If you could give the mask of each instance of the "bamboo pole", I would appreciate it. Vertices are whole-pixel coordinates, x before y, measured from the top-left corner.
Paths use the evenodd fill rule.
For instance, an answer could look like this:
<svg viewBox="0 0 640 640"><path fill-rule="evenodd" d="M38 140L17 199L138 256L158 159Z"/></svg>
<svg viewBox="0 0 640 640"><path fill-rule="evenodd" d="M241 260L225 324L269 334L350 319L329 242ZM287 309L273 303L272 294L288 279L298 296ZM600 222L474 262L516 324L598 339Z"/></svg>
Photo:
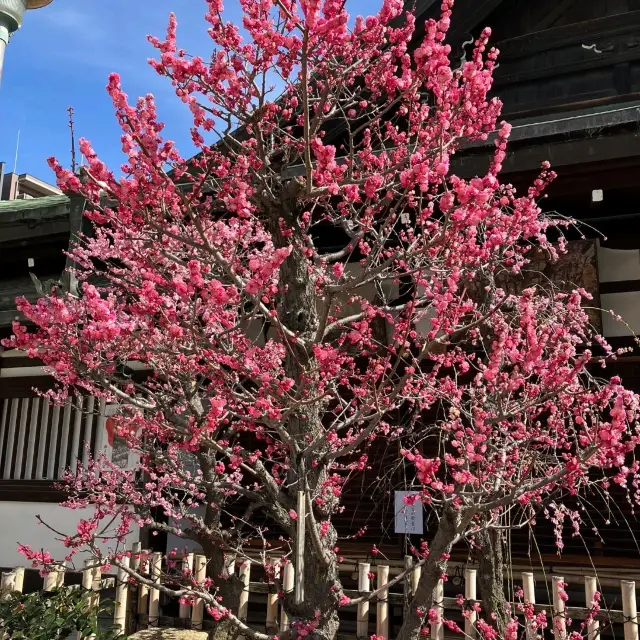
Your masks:
<svg viewBox="0 0 640 640"><path fill-rule="evenodd" d="M285 594L292 591L294 587L294 571L292 563L287 561L283 568L283 590ZM280 630L283 632L289 629L290 625L290 621L283 605L281 609L281 613Z"/></svg>
<svg viewBox="0 0 640 640"><path fill-rule="evenodd" d="M43 592L50 592L54 590L58 585L58 570L52 570L44 576Z"/></svg>
<svg viewBox="0 0 640 640"><path fill-rule="evenodd" d="M13 592L18 592L22 594L24 582L24 568L17 568L12 571L1 574L0 583L0 597L6 596Z"/></svg>
<svg viewBox="0 0 640 640"><path fill-rule="evenodd" d="M552 576L552 584L553 606L554 613L553 618L553 629L555 640L565 640L566 636L565 602L560 596L560 592L564 590L564 578L560 576Z"/></svg>
<svg viewBox="0 0 640 640"><path fill-rule="evenodd" d="M585 576L585 595L586 605L589 610L592 607L597 589L597 580L595 577ZM599 621L593 620L587 624L588 636L588 640L597 640L599 633Z"/></svg>
<svg viewBox="0 0 640 640"><path fill-rule="evenodd" d="M379 592L378 597L376 616L376 635L388 638L389 634L388 603L387 601L389 592L387 588ZM379 565L377 568L377 589L379 589L388 583L389 573L389 566Z"/></svg>
<svg viewBox="0 0 640 640"><path fill-rule="evenodd" d="M411 575L413 564L413 558L409 555L404 555L404 569L407 574L403 581L403 587L405 607L405 613L408 606L412 599L412 590Z"/></svg>
<svg viewBox="0 0 640 640"><path fill-rule="evenodd" d="M67 569L67 563L66 561L61 564L60 568L57 572L57 580L56 587L59 588L63 587L65 579L65 577Z"/></svg>
<svg viewBox="0 0 640 640"><path fill-rule="evenodd" d="M137 610L139 615L144 615L148 614L149 598L149 587L146 585L140 584L138 588L138 603ZM149 574L150 556L148 549L142 552L140 560L140 572L143 574Z"/></svg>
<svg viewBox="0 0 640 640"><path fill-rule="evenodd" d="M638 631L638 620L636 594L636 585L635 581L629 581L623 580L621 584L623 611L625 620L624 627L624 640L638 640L639 636Z"/></svg>
<svg viewBox="0 0 640 640"><path fill-rule="evenodd" d="M278 595L275 585L270 585L269 592L267 596L266 629L267 634L275 634L278 627L277 621L278 617ZM274 566L274 578L279 579L281 567L279 561L274 564L272 558L267 558L267 563Z"/></svg>
<svg viewBox="0 0 640 640"><path fill-rule="evenodd" d="M411 592L414 596L417 591L421 575L421 566L417 565L413 568L411 575Z"/></svg>
<svg viewBox="0 0 640 640"><path fill-rule="evenodd" d="M413 599L413 595L411 587L411 567L413 567L413 558L410 556L404 556L404 569L407 573L402 585L402 589L404 596L404 603L403 612L405 617L409 611L409 608Z"/></svg>
<svg viewBox="0 0 640 640"><path fill-rule="evenodd" d="M202 598L197 598L192 608L192 625L194 629L201 629L204 618L204 602ZM201 555L196 555L194 559L195 567L195 574L196 582L202 585L206 578L206 570L207 562L205 557Z"/></svg>
<svg viewBox="0 0 640 640"><path fill-rule="evenodd" d="M357 609L357 638L367 638L369 626L369 614L370 604L368 600L358 604ZM363 595L371 591L369 575L370 569L370 563L359 563L358 568L358 593Z"/></svg>
<svg viewBox="0 0 640 640"><path fill-rule="evenodd" d="M534 574L530 572L523 572L522 574L524 597L525 603L535 604L535 591ZM529 621L526 621L526 632L527 640L535 640L536 634L534 630L533 630Z"/></svg>
<svg viewBox="0 0 640 640"><path fill-rule="evenodd" d="M140 585L134 580L130 580L129 589L129 594L127 600L127 615L128 625L130 621L135 620L138 604L139 595L140 591L139 588ZM130 559L130 566L133 571L139 572L141 563L141 541L137 541L132 544Z"/></svg>
<svg viewBox="0 0 640 640"><path fill-rule="evenodd" d="M444 592L443 581L441 578L434 589L433 598L433 608L438 612L437 621L431 624L431 636L432 640L444 640L444 626L442 621L444 616L444 608L443 604Z"/></svg>
<svg viewBox="0 0 640 640"><path fill-rule="evenodd" d="M185 555L182 561L182 572L184 577L192 581L194 562L194 553L190 553ZM179 607L179 619L190 619L191 606L183 602L180 602Z"/></svg>
<svg viewBox="0 0 640 640"><path fill-rule="evenodd" d="M12 572L3 572L0 576L0 598L4 598L14 591L13 586L13 579Z"/></svg>
<svg viewBox="0 0 640 640"><path fill-rule="evenodd" d="M241 565L239 569L239 577L243 587L239 600L238 617L241 621L246 623L248 618L248 610L250 586L251 560L245 560ZM240 635L237 640L244 640L244 636Z"/></svg>
<svg viewBox="0 0 640 640"><path fill-rule="evenodd" d="M304 570L306 529L306 496L305 491L297 491L297 510L296 533L296 547L295 551L296 555L295 568L295 587L294 600L295 604L302 604L304 601Z"/></svg>
<svg viewBox="0 0 640 640"><path fill-rule="evenodd" d="M24 582L25 570L23 567L19 567L13 570L14 576L14 591L22 593L24 588Z"/></svg>
<svg viewBox="0 0 640 640"><path fill-rule="evenodd" d="M94 589L94 578L96 574L94 566L93 567L95 560L89 559L84 561L84 567L82 575L82 587L85 592L87 614L91 616L91 612L97 605L96 596L96 592ZM77 640L83 640L83 636L78 631L77 636ZM93 640L96 637L92 635L85 638L84 640Z"/></svg>
<svg viewBox="0 0 640 640"><path fill-rule="evenodd" d="M469 569L465 569L465 599L471 606L477 599L477 570L468 568ZM475 638L476 634L475 623L477 618L477 614L472 608L466 618L465 616L465 635L470 638Z"/></svg>
<svg viewBox="0 0 640 640"><path fill-rule="evenodd" d="M149 626L158 626L159 620L160 590L152 586L149 591ZM162 558L163 554L159 552L153 552L151 558L151 579L154 584L159 584L161 579Z"/></svg>
<svg viewBox="0 0 640 640"><path fill-rule="evenodd" d="M120 561L124 568L118 567L116 591L116 599L114 611L114 625L120 629L118 635L125 635L127 630L127 617L129 586L129 575L126 570L130 563L130 559L125 556Z"/></svg>
<svg viewBox="0 0 640 640"><path fill-rule="evenodd" d="M137 571L140 569L141 559L141 542L137 541L132 544L130 566L132 570Z"/></svg>

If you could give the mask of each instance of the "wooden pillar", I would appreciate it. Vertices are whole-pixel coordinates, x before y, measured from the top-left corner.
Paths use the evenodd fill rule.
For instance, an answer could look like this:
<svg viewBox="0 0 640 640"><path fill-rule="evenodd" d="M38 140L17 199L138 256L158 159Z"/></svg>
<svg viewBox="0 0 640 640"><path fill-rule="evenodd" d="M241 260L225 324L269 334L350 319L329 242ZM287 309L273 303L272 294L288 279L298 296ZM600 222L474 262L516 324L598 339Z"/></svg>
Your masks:
<svg viewBox="0 0 640 640"><path fill-rule="evenodd" d="M88 463L88 455L89 449L87 445L90 445L92 441L92 433L95 416L94 412L95 404L95 399L93 396L89 396L87 400L84 433L82 441L82 451L81 458L83 467L86 467Z"/></svg>
<svg viewBox="0 0 640 640"><path fill-rule="evenodd" d="M368 600L357 605L357 638L367 638L369 627L369 614L370 604ZM364 595L370 592L370 580L369 576L370 568L370 563L358 563L358 589L359 595Z"/></svg>
<svg viewBox="0 0 640 640"><path fill-rule="evenodd" d="M21 405L21 413L18 433L18 437L16 451L17 453L14 466L13 479L21 479L23 475L23 468L24 459L23 455L25 448L25 443L27 428L27 420L29 407L31 398L23 398Z"/></svg>
<svg viewBox="0 0 640 640"><path fill-rule="evenodd" d="M621 581L622 600L623 606L623 612L625 620L624 627L624 640L638 640L639 636L638 631L638 620L636 594L636 585L635 581Z"/></svg>
<svg viewBox="0 0 640 640"><path fill-rule="evenodd" d="M4 454L4 462L3 479L11 479L11 474L13 458L13 451L15 440L15 435L17 431L17 418L20 399L16 398L11 399L11 407L9 413L9 417L7 425L7 445Z"/></svg>
<svg viewBox="0 0 640 640"><path fill-rule="evenodd" d="M389 639L388 599L388 587L379 592L378 597L376 616L376 635ZM388 583L389 573L389 567L381 565L377 567L377 589L379 589Z"/></svg>
<svg viewBox="0 0 640 640"><path fill-rule="evenodd" d="M477 600L477 570L467 568L465 571L465 599L471 604ZM475 623L477 618L477 614L475 611L471 610L465 620L465 633L467 637L472 638L476 637Z"/></svg>
<svg viewBox="0 0 640 640"><path fill-rule="evenodd" d="M105 452L105 443L107 442L106 425L106 401L102 398L99 403L97 420L96 421L96 434L93 455L96 456Z"/></svg>
<svg viewBox="0 0 640 640"><path fill-rule="evenodd" d="M41 399L39 397L31 398L31 411L29 433L27 448L26 463L21 476L24 479L31 479L33 472L33 464L35 456L36 446L36 439L38 428L38 421L40 410Z"/></svg>
<svg viewBox="0 0 640 640"><path fill-rule="evenodd" d="M9 409L11 401L6 397L2 402L2 412L0 418L0 468L2 467L5 433L6 433L9 413Z"/></svg>
<svg viewBox="0 0 640 640"><path fill-rule="evenodd" d="M70 450L70 467L72 472L76 472L78 464L78 457L80 446L80 440L82 424L84 401L84 397L79 394L76 398L77 405L74 409L75 411L72 436Z"/></svg>
<svg viewBox="0 0 640 640"><path fill-rule="evenodd" d="M44 468L46 452L55 448L55 445L51 445L47 448L47 436L49 424L49 418L51 406L50 402L46 399L43 399L41 416L39 422L38 449L36 461L36 467L34 476L36 480L41 480L44 478L45 472Z"/></svg>
<svg viewBox="0 0 640 640"><path fill-rule="evenodd" d="M192 625L194 629L201 629L204 618L204 602L202 598L197 598L192 609ZM201 585L204 583L206 576L206 570L207 562L205 557L201 555L195 555L194 559L195 567L195 574L196 582Z"/></svg>
<svg viewBox="0 0 640 640"><path fill-rule="evenodd" d="M565 640L566 636L565 602L560 596L560 592L564 590L564 578L560 576L552 576L552 589L554 614L553 619L553 629L555 640Z"/></svg>
<svg viewBox="0 0 640 640"><path fill-rule="evenodd" d="M57 473L57 479L61 479L66 467L66 463L68 451L69 434L71 421L72 401L71 396L66 400L63 412L61 441Z"/></svg>
<svg viewBox="0 0 640 640"><path fill-rule="evenodd" d="M127 616L129 588L129 575L126 570L131 560L127 557L123 557L120 561L124 568L118 567L116 589L116 599L114 613L114 625L120 629L118 635L125 635L127 631Z"/></svg>
<svg viewBox="0 0 640 640"><path fill-rule="evenodd" d="M57 444L60 420L61 407L58 405L54 405L52 413L50 446L48 450L47 468L45 474L46 479L52 480L56 478L56 456Z"/></svg>

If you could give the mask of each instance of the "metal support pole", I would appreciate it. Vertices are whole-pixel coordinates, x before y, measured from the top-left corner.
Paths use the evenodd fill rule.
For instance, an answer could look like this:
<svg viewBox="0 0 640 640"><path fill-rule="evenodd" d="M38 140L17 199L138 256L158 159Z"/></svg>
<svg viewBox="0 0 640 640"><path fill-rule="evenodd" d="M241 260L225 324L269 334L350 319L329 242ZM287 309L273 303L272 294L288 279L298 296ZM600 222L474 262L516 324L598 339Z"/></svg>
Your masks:
<svg viewBox="0 0 640 640"><path fill-rule="evenodd" d="M3 71L5 54L6 48L8 44L10 35L10 31L6 23L1 14L0 15L0 83L1 85Z"/></svg>

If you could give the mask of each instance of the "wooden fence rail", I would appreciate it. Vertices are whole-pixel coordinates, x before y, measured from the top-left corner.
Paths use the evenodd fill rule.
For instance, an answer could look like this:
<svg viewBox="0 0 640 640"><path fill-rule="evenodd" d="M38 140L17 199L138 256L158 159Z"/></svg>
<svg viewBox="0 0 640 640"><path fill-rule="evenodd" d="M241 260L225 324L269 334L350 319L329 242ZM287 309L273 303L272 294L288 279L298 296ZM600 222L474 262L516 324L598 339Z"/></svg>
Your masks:
<svg viewBox="0 0 640 640"><path fill-rule="evenodd" d="M568 633L566 620L588 620L587 633L588 640L597 640L601 622L624 625L624 640L639 640L636 581L620 579L618 585L622 610L608 609L605 601L600 602L601 610L592 616L594 597L600 582L593 576L584 576L584 606L569 606L566 602L564 577L555 575L538 586L538 592L550 592L549 604L536 603L534 573L522 572L521 579L525 602L532 604L536 611L547 611L552 616L554 640L566 640ZM120 568L115 579L102 577L99 567L88 559L82 575L82 588L88 592L88 606L97 608L102 590L115 588L114 624L126 633L135 629L137 620L148 626L157 626L162 622L160 590L154 586L133 586L125 569ZM371 602L362 602L353 607L356 613L355 638L367 638L373 633L388 639L390 632L390 606L404 607L417 588L421 569L415 566L406 580L398 585L403 591L392 591L384 586L389 583L389 566L378 564L374 575L370 563L362 562L357 565L357 589L344 591L346 596L352 599L379 589L377 598ZM291 623L279 600L273 584L251 581L252 561L246 560L237 565L238 575L244 586L237 614L239 618L262 631L275 634L287 630ZM197 583L205 582L207 561L204 556L191 553L179 559L171 558L170 566L164 565L165 559L162 554L142 551L138 542L124 564L149 576L154 585L160 585L163 579L169 585L178 573L191 574ZM431 625L431 640L444 640L445 630L442 620L450 612L455 617L461 618L461 609L458 598L444 596L444 586L441 580L435 590L435 606L440 618ZM177 624L201 630L205 625L204 600L196 598L192 606L183 601L179 604ZM0 598L13 591L23 592L25 569L18 568L0 576ZM464 595L467 605L477 601L477 570L467 567L464 576ZM65 584L66 567L44 575L42 591L50 591ZM277 566L285 593L295 592L293 568L291 562ZM257 625L255 619L250 619L251 595L260 596L261 610L266 601L266 614L263 622ZM477 614L473 611L464 621L464 634L471 639L476 637L475 623ZM537 634L531 629L527 629L527 638L532 639ZM405 566L411 568L411 559L407 559ZM343 638L350 637L340 633Z"/></svg>

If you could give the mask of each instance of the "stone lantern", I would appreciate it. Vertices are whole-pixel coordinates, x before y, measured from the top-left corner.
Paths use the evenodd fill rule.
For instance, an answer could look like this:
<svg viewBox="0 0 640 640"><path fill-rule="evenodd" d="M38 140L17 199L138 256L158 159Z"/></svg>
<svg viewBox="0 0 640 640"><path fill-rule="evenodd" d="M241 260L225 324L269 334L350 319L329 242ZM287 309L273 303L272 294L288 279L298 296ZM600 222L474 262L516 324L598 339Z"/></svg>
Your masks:
<svg viewBox="0 0 640 640"><path fill-rule="evenodd" d="M0 0L0 79L1 81L5 51L11 35L21 27L24 14L26 10L38 9L50 4L53 0Z"/></svg>

